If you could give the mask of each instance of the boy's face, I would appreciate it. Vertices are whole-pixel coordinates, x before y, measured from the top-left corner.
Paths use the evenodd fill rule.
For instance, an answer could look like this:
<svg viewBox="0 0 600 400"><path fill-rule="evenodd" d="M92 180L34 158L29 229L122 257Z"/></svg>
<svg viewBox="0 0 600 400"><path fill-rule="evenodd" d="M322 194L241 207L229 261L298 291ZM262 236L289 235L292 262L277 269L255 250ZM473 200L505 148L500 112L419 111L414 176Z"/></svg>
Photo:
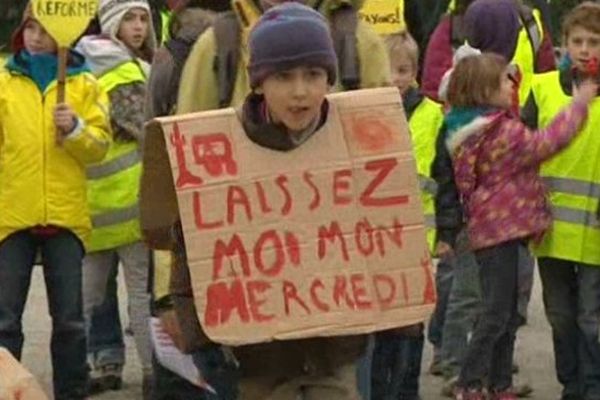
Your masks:
<svg viewBox="0 0 600 400"><path fill-rule="evenodd" d="M574 26L569 32L566 43L567 51L571 58L575 66L579 69L584 70L587 63L594 58L600 61L600 34L595 33L580 26Z"/></svg>
<svg viewBox="0 0 600 400"><path fill-rule="evenodd" d="M326 70L320 67L297 67L293 69L277 72L268 76L257 90L263 94L271 116L274 122L283 124L291 131L301 131L307 128L319 115L325 97L329 90L328 77Z"/></svg>
<svg viewBox="0 0 600 400"><path fill-rule="evenodd" d="M120 23L119 29L117 36L126 46L133 50L140 50L147 38L149 31L149 16L146 10L142 8L133 8L127 12Z"/></svg>
<svg viewBox="0 0 600 400"><path fill-rule="evenodd" d="M397 55L393 55L390 60L391 68L392 85L397 87L402 95L408 90L416 79L416 71L410 59L401 54Z"/></svg>
<svg viewBox="0 0 600 400"><path fill-rule="evenodd" d="M25 48L30 54L53 53L57 51L57 45L55 41L47 32L40 23L30 18L25 24L23 32L23 39Z"/></svg>

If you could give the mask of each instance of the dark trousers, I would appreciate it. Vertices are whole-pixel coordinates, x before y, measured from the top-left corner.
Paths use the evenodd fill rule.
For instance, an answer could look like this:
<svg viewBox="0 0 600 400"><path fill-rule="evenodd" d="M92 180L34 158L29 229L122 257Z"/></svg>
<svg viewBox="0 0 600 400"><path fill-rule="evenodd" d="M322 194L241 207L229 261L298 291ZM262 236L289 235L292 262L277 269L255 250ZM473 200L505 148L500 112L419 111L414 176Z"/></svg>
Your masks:
<svg viewBox="0 0 600 400"><path fill-rule="evenodd" d="M371 379L372 383L371 390L371 400L419 400L419 383L424 340L422 325L415 326L420 330L421 334L410 335L397 330L378 332L375 337L375 346L373 355Z"/></svg>
<svg viewBox="0 0 600 400"><path fill-rule="evenodd" d="M482 297L482 312L475 326L458 382L459 387L475 389L481 389L485 378L488 377L488 388L492 391L502 391L512 386L512 362L516 332L520 321L517 306L519 252L525 244L521 241L510 241L475 252L480 269L480 277Z"/></svg>
<svg viewBox="0 0 600 400"><path fill-rule="evenodd" d="M93 368L99 368L111 364L124 365L125 361L125 348L122 327L119 312L119 307L117 291L118 287L117 282L118 268L116 265L112 269L108 279L104 301L100 306L95 308L92 314L91 323L88 340L88 348L89 358L93 361Z"/></svg>
<svg viewBox="0 0 600 400"><path fill-rule="evenodd" d="M436 350L441 350L443 339L443 330L445 322L445 318L449 299L453 281L453 267L450 263L444 262L440 262L437 267L436 276L436 284L437 300L435 309L429 322L427 335L429 342L433 345ZM440 357L442 353L439 353L434 355Z"/></svg>
<svg viewBox="0 0 600 400"><path fill-rule="evenodd" d="M153 385L154 389L153 393L152 400L207 400L206 393L204 390L194 385L178 375L165 368L153 356L153 368L154 380Z"/></svg>
<svg viewBox="0 0 600 400"><path fill-rule="evenodd" d="M540 273L543 289L543 298L547 317L552 329L556 370L558 379L563 386L563 397L600 400L600 349L599 336L600 314L600 267L551 258L539 258Z"/></svg>
<svg viewBox="0 0 600 400"><path fill-rule="evenodd" d="M32 270L37 252L41 251L50 314L52 318L51 352L53 371L54 394L55 400L65 400L84 399L86 394L87 369L86 362L86 339L82 300L82 259L84 255L84 249L78 238L71 231L63 230L51 236L38 236L27 230L13 233L0 244L0 346L6 347L16 358L20 359L24 340L22 328L22 316L26 302L31 280Z"/></svg>

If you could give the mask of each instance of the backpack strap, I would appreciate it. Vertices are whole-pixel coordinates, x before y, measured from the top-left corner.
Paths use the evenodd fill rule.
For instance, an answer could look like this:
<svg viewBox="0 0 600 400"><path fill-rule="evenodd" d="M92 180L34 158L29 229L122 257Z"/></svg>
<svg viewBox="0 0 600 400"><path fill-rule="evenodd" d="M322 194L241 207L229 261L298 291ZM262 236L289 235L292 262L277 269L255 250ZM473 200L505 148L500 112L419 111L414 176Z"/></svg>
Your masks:
<svg viewBox="0 0 600 400"><path fill-rule="evenodd" d="M340 82L345 90L352 90L359 89L361 85L360 62L358 51L358 43L356 35L358 27L359 19L357 10L351 6L346 6L336 9L331 15L330 20L331 32L335 50L338 58L338 70Z"/></svg>
<svg viewBox="0 0 600 400"><path fill-rule="evenodd" d="M450 18L451 34L451 44L452 48L456 50L461 46L465 44L466 38L464 19L464 15L458 15L450 14L448 17Z"/></svg>
<svg viewBox="0 0 600 400"><path fill-rule="evenodd" d="M519 13L521 21L527 33L531 43L534 52L534 56L537 54L542 44L542 27L538 25L533 9L525 5L519 5Z"/></svg>
<svg viewBox="0 0 600 400"><path fill-rule="evenodd" d="M213 24L217 49L214 61L213 68L217 76L218 86L219 107L223 108L229 106L232 100L238 71L238 66L240 59L241 31L239 23L235 12L231 11L220 14L216 19Z"/></svg>

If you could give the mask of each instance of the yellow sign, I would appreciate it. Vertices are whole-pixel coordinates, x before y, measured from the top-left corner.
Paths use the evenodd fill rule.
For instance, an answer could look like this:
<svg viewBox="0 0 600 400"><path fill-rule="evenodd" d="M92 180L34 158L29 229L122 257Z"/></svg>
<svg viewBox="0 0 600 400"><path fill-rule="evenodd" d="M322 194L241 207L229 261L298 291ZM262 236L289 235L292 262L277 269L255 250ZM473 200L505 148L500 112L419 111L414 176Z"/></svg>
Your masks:
<svg viewBox="0 0 600 400"><path fill-rule="evenodd" d="M33 0L33 11L35 16L49 33L56 41L60 47L69 47L86 29L90 21L96 14L98 7L98 0Z"/></svg>
<svg viewBox="0 0 600 400"><path fill-rule="evenodd" d="M373 26L377 33L382 35L391 34L404 31L406 27L404 19L404 0L366 0L364 5L359 13L360 18Z"/></svg>

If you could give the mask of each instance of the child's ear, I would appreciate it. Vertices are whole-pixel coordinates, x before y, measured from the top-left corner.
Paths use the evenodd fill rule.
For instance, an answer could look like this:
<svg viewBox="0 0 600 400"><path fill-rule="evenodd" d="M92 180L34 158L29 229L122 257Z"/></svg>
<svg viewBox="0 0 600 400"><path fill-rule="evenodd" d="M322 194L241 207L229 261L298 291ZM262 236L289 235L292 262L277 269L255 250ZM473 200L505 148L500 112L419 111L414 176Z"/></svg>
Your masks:
<svg viewBox="0 0 600 400"><path fill-rule="evenodd" d="M256 94L263 95L264 93L264 89L263 91L262 85L261 85L257 87L252 91Z"/></svg>

